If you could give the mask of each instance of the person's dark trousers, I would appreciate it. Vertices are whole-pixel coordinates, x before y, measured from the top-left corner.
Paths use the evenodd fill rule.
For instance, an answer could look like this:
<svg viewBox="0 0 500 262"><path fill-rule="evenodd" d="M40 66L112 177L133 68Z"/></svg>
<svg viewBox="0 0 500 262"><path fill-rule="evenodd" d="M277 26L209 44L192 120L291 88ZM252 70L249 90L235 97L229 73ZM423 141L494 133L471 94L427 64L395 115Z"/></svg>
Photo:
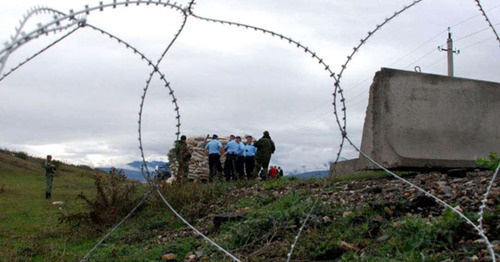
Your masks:
<svg viewBox="0 0 500 262"><path fill-rule="evenodd" d="M209 167L210 171L209 176L209 181L212 182L214 181L214 177L217 175L218 177L222 171L222 166L220 160L220 155L218 154L209 154Z"/></svg>
<svg viewBox="0 0 500 262"><path fill-rule="evenodd" d="M235 180L236 168L236 157L238 157L234 154L227 154L226 156L226 160L224 165L224 169L226 181L230 181L231 179Z"/></svg>
<svg viewBox="0 0 500 262"><path fill-rule="evenodd" d="M240 180L244 178L245 176L244 169L245 157L243 156L237 156L236 165L236 171L238 175Z"/></svg>
<svg viewBox="0 0 500 262"><path fill-rule="evenodd" d="M245 157L245 167L247 178L247 179L251 179L255 176L253 176L253 172L255 167L255 157L253 156L248 156L250 157Z"/></svg>

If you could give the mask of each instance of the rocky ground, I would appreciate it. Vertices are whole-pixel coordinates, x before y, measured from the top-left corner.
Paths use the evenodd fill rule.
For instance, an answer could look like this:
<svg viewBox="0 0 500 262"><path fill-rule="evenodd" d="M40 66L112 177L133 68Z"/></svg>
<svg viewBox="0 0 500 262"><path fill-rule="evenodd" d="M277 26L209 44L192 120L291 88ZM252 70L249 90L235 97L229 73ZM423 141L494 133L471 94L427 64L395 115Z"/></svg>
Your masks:
<svg viewBox="0 0 500 262"><path fill-rule="evenodd" d="M305 191L310 196L304 200L308 207L324 186L320 207L313 214L305 231L320 230L327 231L328 227L347 220L354 226L368 225L365 235L359 242L350 243L341 239L337 243L339 249L368 257L372 254L378 254L372 246L391 241L392 236L386 232L388 227L400 228L405 222L404 217L421 217L430 224L438 218L443 216L445 208L434 200L398 179L391 177L345 180L337 179L325 181L321 180L298 181L294 183L282 183L270 184L256 183L251 186L238 188L229 192L226 197L233 199L256 199L257 203L270 197L278 200L297 191ZM477 171L464 173L446 174L437 172L423 173L402 173L403 178L441 199L476 222L484 194L492 178L492 171ZM459 261L491 261L483 240L470 225L463 224L453 235L453 247L444 247L465 250L453 253ZM213 210L218 210L198 219L195 224L204 234L213 235L218 232L213 226L216 220L228 215L247 223L250 217L255 218L255 211L253 206L242 206L233 201L222 209L213 204L206 208ZM500 250L500 185L495 181L486 203L484 225L484 231L498 253ZM279 236L268 241L276 248L271 251L266 251L261 248L252 250L250 261L263 261L272 257L268 252L278 252L276 247L286 250L290 244L289 239L281 239ZM158 236L157 243L166 243L180 237L194 236L188 228L173 233L167 232ZM185 259L189 261L196 261L203 258L205 253L200 249L189 252ZM295 233L301 221L277 228ZM363 217L360 213L368 208L382 211L375 215ZM263 253L260 259L252 255ZM331 260L337 260L335 255L330 255ZM331 211L324 211L326 206ZM318 256L317 260L325 260ZM444 258L449 253L443 253ZM302 215L297 220L303 219Z"/></svg>

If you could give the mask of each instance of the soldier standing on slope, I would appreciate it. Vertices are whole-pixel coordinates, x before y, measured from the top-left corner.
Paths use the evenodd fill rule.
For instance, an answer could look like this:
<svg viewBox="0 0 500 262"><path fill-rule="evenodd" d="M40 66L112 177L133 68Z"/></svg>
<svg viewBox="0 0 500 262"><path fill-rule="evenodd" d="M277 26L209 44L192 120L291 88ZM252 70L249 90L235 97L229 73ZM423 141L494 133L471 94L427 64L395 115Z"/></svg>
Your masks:
<svg viewBox="0 0 500 262"><path fill-rule="evenodd" d="M258 176L260 172L260 176L262 180L267 179L267 174L271 156L275 151L275 145L270 136L268 131L263 131L263 137L253 144L257 148L256 157L255 155L256 165L254 171L254 177ZM261 171L262 168L262 173Z"/></svg>
<svg viewBox="0 0 500 262"><path fill-rule="evenodd" d="M48 154L46 159L47 159L44 164L44 167L46 171L45 177L46 175L46 191L45 198L47 199L51 199L51 191L53 183L54 174L56 169L56 167L52 162L52 156Z"/></svg>
<svg viewBox="0 0 500 262"><path fill-rule="evenodd" d="M191 158L191 154L188 147L186 142L187 138L185 135L182 135L180 140L176 141L175 146L175 152L179 166L178 171L176 175L176 181L182 183L186 181L189 173L189 162Z"/></svg>

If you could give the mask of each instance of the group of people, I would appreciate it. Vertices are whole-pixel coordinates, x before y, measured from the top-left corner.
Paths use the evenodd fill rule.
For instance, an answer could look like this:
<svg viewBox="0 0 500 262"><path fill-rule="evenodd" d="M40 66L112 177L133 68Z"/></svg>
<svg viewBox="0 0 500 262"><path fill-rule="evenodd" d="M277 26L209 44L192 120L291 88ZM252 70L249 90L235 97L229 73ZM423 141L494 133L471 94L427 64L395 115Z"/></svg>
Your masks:
<svg viewBox="0 0 500 262"><path fill-rule="evenodd" d="M270 136L268 131L263 131L263 137L254 142L253 137L249 135L245 137L246 142L243 142L240 136L230 135L230 139L225 147L218 139L218 135L214 134L211 141L205 145L205 151L208 155L209 165L209 181L212 182L216 179L222 181L224 176L226 181L246 179L254 179L258 177L264 180L269 178L268 170L271 156L276 150L275 145ZM175 151L179 164L179 170L176 179L181 181L185 179L189 172L189 163L191 155L186 142L187 138L183 135L180 140L176 142ZM221 159L222 154L227 157L222 167ZM275 168L277 173L273 173L275 178L280 172Z"/></svg>

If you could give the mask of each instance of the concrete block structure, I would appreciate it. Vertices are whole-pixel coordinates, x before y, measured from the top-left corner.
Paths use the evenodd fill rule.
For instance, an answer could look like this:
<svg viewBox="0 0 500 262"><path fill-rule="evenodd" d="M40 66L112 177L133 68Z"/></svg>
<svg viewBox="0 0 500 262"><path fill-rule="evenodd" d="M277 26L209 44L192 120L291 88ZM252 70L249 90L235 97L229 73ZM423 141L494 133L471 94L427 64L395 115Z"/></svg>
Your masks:
<svg viewBox="0 0 500 262"><path fill-rule="evenodd" d="M452 168L474 168L477 157L485 157L491 152L500 153L500 84L498 83L459 78L382 68L375 76L370 89L369 103L367 108L362 137L361 150L383 166L393 169L404 169L427 168L431 169ZM378 169L369 160L360 155L359 159L343 163L338 163L334 171L344 173L348 170L363 170Z"/></svg>

